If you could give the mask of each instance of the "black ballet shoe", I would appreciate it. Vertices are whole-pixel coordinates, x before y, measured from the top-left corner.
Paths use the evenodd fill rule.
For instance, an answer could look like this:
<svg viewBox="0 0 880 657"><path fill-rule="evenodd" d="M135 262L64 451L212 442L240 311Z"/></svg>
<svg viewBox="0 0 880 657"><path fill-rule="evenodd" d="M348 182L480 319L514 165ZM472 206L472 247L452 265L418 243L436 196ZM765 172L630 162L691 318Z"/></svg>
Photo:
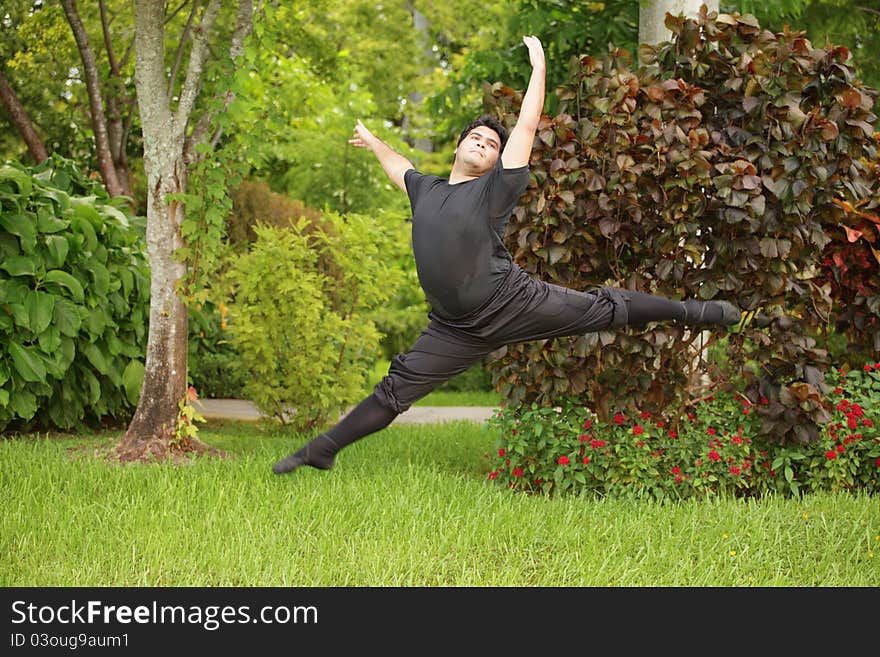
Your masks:
<svg viewBox="0 0 880 657"><path fill-rule="evenodd" d="M692 299L684 302L685 314L684 323L692 325L720 325L725 326L739 323L741 319L741 312L730 302L721 300L701 301Z"/></svg>
<svg viewBox="0 0 880 657"><path fill-rule="evenodd" d="M333 467L335 455L340 449L337 445L328 435L322 434L297 451L277 462L273 467L273 472L278 475L292 472L301 466L306 465L321 470L329 470Z"/></svg>

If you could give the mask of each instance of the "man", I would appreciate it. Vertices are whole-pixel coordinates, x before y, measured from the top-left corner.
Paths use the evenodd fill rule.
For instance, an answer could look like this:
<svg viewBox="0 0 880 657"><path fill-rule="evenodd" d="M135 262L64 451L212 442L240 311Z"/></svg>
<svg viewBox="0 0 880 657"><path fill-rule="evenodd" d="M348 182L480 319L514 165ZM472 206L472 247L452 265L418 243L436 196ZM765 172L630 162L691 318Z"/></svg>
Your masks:
<svg viewBox="0 0 880 657"><path fill-rule="evenodd" d="M462 372L504 344L574 335L632 324L637 325L652 321L678 321L691 325L727 325L739 322L741 313L727 301L674 300L608 287L581 292L530 278L512 259L502 240L505 225L529 181L528 163L536 130L543 109L545 89L545 57L539 39L525 35L532 71L517 121L510 133L494 118L483 115L461 131L449 179L420 174L410 161L393 150L358 121L350 144L371 150L390 179L409 196L412 209L412 242L419 280L431 307L430 322L409 351L394 358L386 376L375 386L374 391L347 415L340 422L273 466L275 474L288 473L303 465L330 470L337 452L356 440L381 429L440 384Z"/></svg>

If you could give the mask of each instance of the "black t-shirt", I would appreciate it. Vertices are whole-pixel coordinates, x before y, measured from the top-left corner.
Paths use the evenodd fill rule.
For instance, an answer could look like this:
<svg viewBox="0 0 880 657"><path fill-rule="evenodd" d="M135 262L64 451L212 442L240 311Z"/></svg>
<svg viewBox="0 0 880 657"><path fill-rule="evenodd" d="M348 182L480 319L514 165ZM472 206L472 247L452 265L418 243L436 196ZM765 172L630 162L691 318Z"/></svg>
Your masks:
<svg viewBox="0 0 880 657"><path fill-rule="evenodd" d="M413 214L412 241L419 281L434 312L449 319L461 317L476 309L489 299L511 266L511 256L502 241L505 226L529 180L528 165L504 170L500 156L494 168L478 178L455 184L437 176L421 174L413 169L406 171L404 179Z"/></svg>

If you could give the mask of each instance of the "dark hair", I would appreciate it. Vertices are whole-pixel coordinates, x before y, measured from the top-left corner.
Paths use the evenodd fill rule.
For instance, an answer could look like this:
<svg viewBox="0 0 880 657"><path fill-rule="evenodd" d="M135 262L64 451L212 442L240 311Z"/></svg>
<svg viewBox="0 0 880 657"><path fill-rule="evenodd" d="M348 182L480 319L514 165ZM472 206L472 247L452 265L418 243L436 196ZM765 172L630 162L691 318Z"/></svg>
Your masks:
<svg viewBox="0 0 880 657"><path fill-rule="evenodd" d="M467 135L475 128L480 126L484 126L493 130L499 135L501 142L499 150L503 150L508 138L508 131L499 121L490 115L486 114L474 120L462 131L456 145L460 145Z"/></svg>

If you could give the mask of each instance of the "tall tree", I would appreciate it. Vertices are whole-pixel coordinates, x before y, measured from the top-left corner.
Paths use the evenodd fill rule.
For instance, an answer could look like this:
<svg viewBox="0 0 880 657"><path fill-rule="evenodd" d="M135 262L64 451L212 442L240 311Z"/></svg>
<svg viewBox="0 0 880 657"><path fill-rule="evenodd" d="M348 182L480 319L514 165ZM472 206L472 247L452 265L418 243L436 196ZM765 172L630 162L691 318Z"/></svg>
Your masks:
<svg viewBox="0 0 880 657"><path fill-rule="evenodd" d="M209 128L212 114L207 111L193 127L191 120L198 98L212 42L218 39L218 17L221 11L221 0L212 0L204 7L194 0L183 41L189 33L192 41L185 75L175 108L169 91L176 86L166 73L165 30L166 17L164 3L153 0L137 0L135 4L135 80L144 142L144 168L147 181L147 244L151 270L151 306L144 381L137 408L128 429L117 447L120 460L136 460L150 456L164 457L178 427L179 405L186 393L188 316L187 308L177 289L177 284L186 275L186 266L174 253L184 246L181 231L185 211L179 197L187 192L188 163L199 158L198 150L212 139ZM228 56L234 61L241 55L243 41L253 28L253 0L239 0ZM206 447L194 440L195 450Z"/></svg>

